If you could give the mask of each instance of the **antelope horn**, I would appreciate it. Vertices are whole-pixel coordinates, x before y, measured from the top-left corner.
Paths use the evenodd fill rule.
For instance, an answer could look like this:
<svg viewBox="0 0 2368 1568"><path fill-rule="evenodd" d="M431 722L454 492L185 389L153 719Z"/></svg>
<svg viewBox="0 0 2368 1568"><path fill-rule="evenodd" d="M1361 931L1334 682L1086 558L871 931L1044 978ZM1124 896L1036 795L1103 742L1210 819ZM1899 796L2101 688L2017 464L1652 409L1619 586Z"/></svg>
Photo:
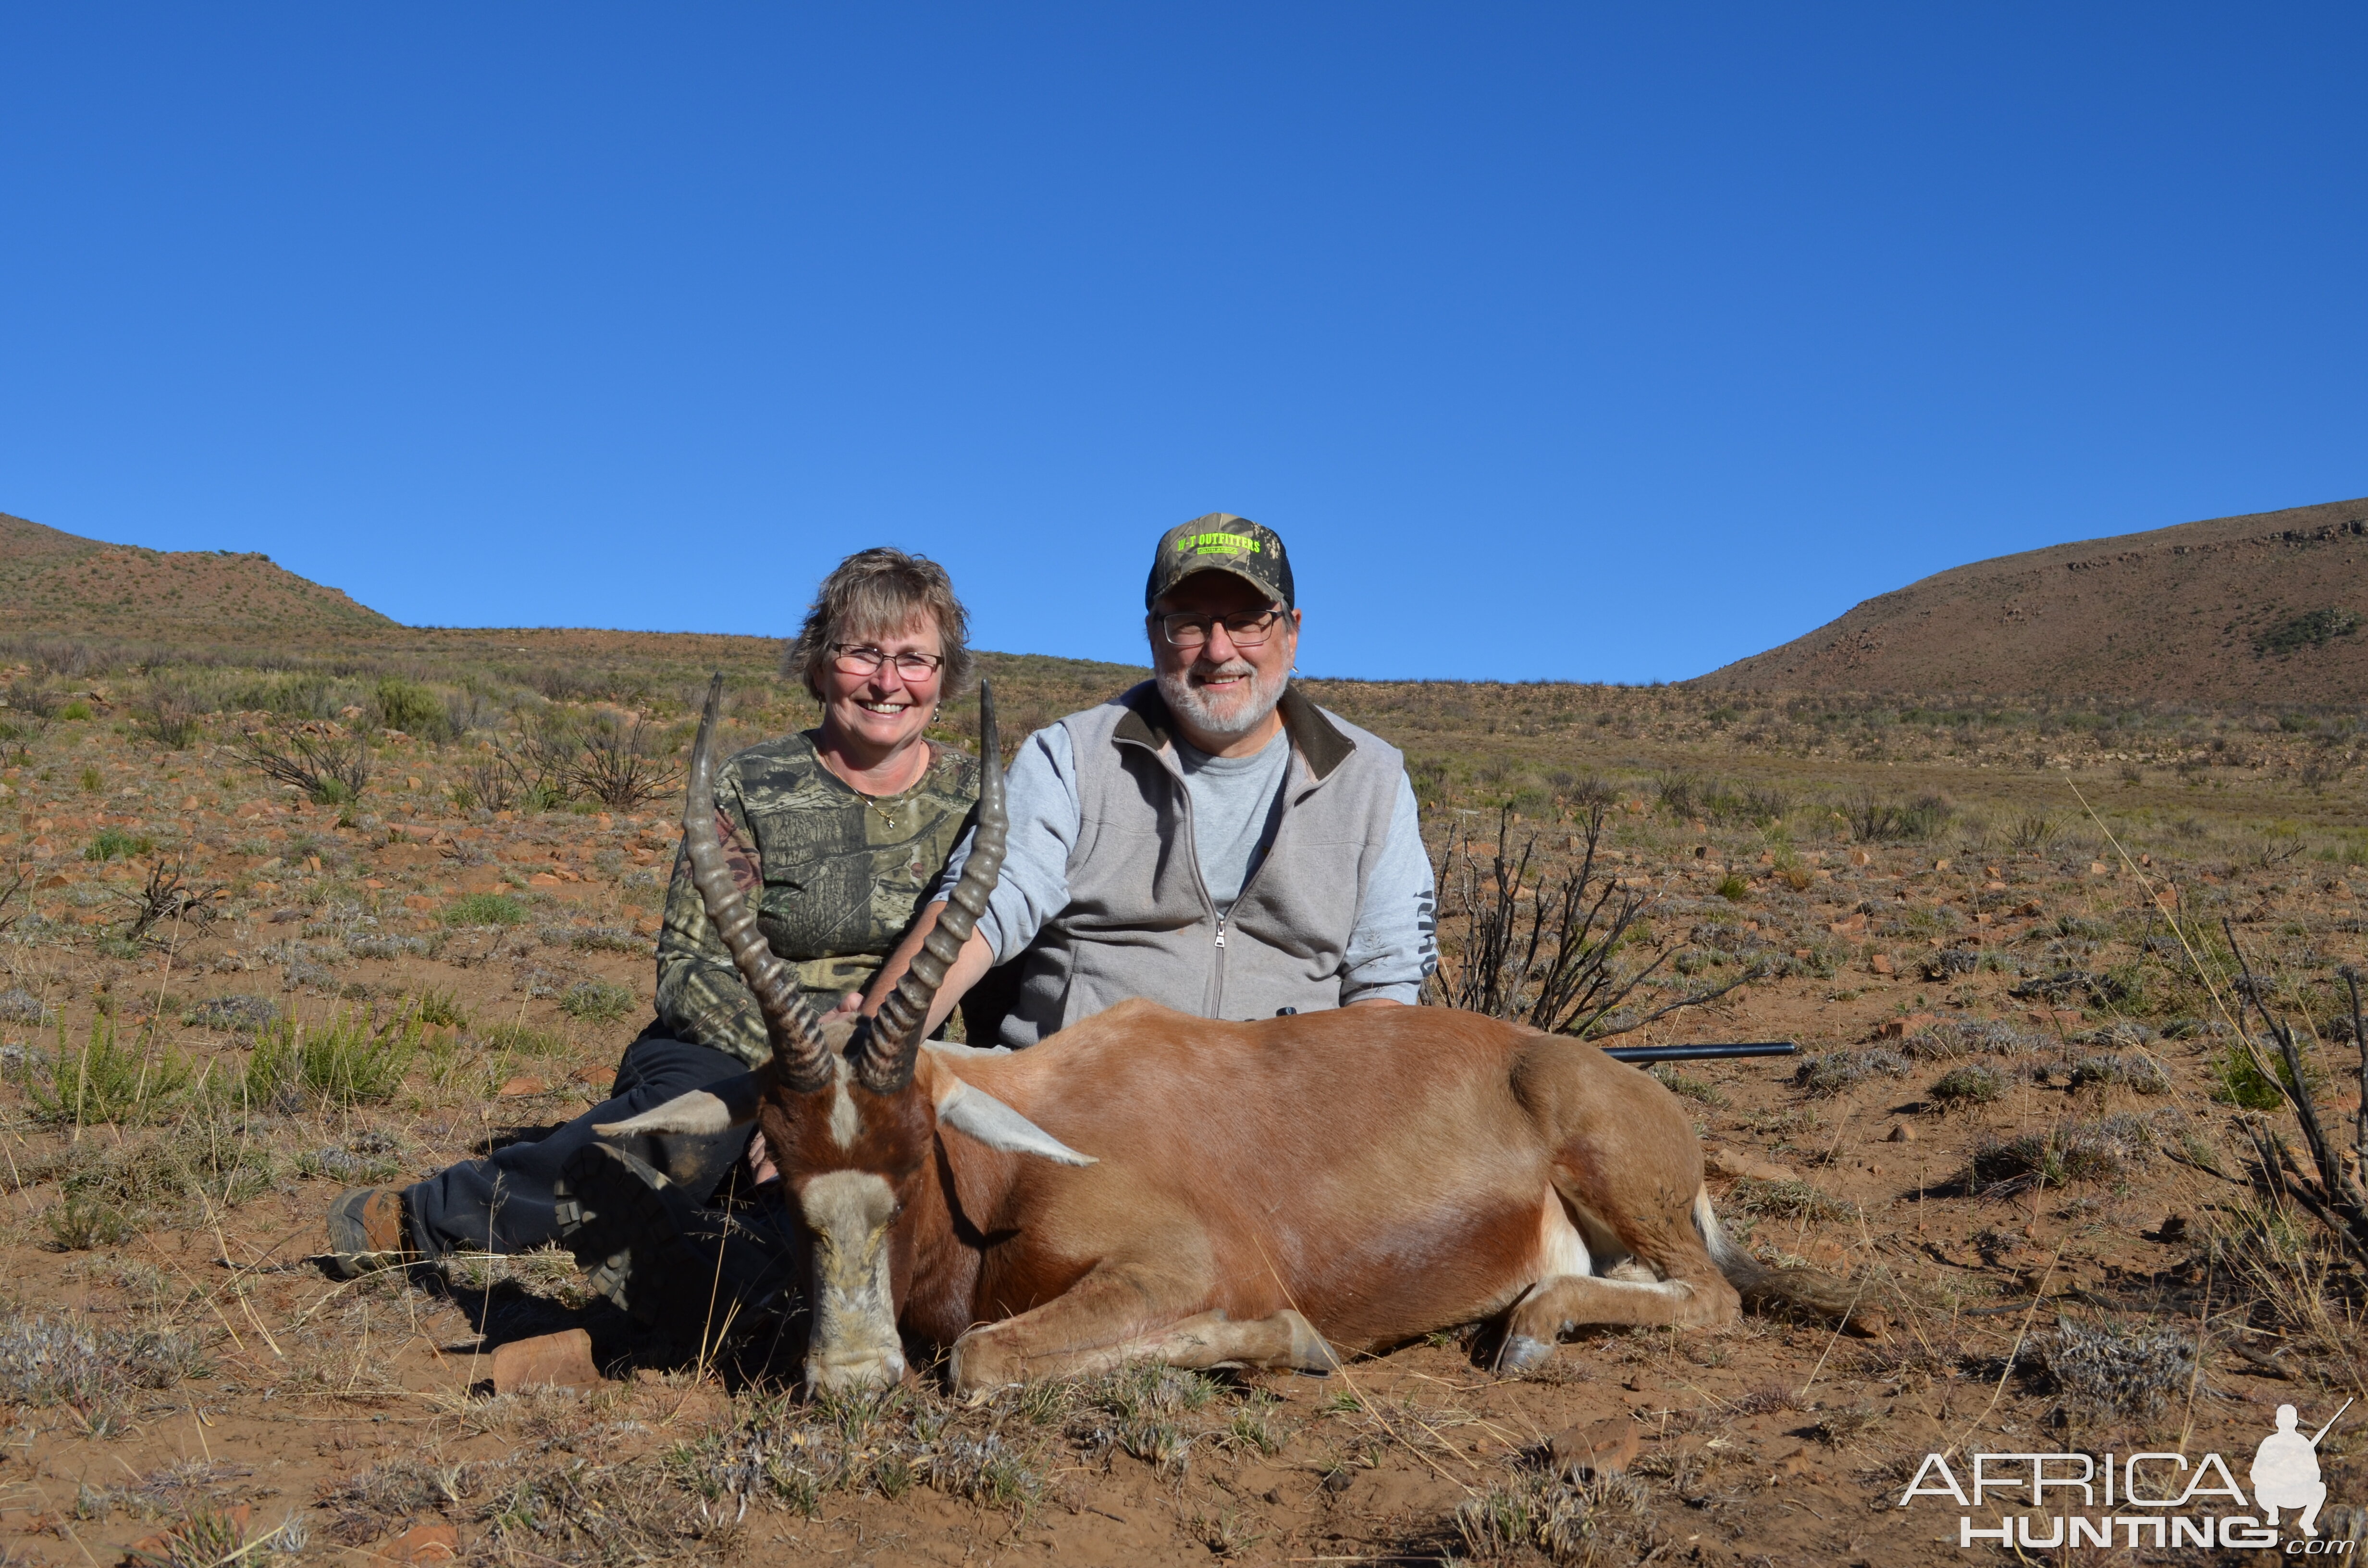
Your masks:
<svg viewBox="0 0 2368 1568"><path fill-rule="evenodd" d="M757 929L755 900L742 893L724 858L717 831L713 788L712 734L724 678L719 671L712 680L693 747L683 822L686 851L705 910L759 1006L782 1085L797 1092L814 1092L832 1083L834 1071L818 1017Z"/></svg>
<svg viewBox="0 0 2368 1568"><path fill-rule="evenodd" d="M995 886L1006 848L1008 825L1003 778L991 687L983 680L980 688L980 783L976 824L969 858L935 926L878 1014L856 1066L860 1081L878 1094L898 1093L911 1082L928 1014L948 971L973 932Z"/></svg>

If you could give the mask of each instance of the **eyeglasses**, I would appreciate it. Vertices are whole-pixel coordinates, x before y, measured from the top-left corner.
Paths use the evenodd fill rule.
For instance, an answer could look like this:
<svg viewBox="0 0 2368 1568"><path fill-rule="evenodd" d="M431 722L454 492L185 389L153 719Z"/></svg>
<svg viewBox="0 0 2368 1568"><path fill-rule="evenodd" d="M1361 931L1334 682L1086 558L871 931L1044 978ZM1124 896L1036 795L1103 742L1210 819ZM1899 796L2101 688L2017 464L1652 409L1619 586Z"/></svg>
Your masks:
<svg viewBox="0 0 2368 1568"><path fill-rule="evenodd" d="M1159 616L1157 619L1163 636L1168 644L1185 652L1199 649L1208 642L1212 623L1222 623L1234 647L1251 650L1264 645L1285 611L1271 607L1262 611L1219 617L1182 612Z"/></svg>
<svg viewBox="0 0 2368 1568"><path fill-rule="evenodd" d="M874 674L885 664L893 664L899 676L908 682L920 683L934 677L943 665L942 656L909 651L892 655L876 647L864 645L834 644L832 663L835 670L852 676L869 676Z"/></svg>

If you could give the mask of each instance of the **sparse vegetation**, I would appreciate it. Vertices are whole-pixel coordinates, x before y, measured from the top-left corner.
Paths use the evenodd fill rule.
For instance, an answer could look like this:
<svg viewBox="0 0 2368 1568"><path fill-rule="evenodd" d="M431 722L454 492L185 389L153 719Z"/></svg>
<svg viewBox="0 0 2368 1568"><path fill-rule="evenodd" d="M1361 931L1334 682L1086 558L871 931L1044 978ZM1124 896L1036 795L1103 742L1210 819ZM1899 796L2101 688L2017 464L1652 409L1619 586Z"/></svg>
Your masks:
<svg viewBox="0 0 2368 1568"><path fill-rule="evenodd" d="M669 644L569 633L442 634L189 659L77 637L41 648L0 632L1 781L0 1093L15 1163L0 1162L17 1265L0 1317L0 1394L34 1453L90 1483L52 1501L101 1559L268 1494L228 1471L315 1449L327 1423L274 1425L285 1413L400 1414L399 1446L324 1450L328 1478L241 1527L249 1562L284 1551L283 1506L324 1549L382 1554L414 1524L450 1523L461 1558L627 1562L796 1553L1036 1550L1092 1560L1125 1518L1147 1547L1240 1561L1440 1556L1613 1562L1728 1542L1804 1560L1907 1562L1861 1515L1998 1396L1993 1420L2073 1448L2082 1428L2193 1419L2193 1450L2257 1442L2261 1399L2292 1399L2323 1420L2351 1391L2361 1250L2284 1085L2294 1076L2250 997L2284 1020L2341 1181L2356 1051L2341 966L2368 960L2356 892L2368 852L2340 783L2359 778L2357 715L2036 699L2017 703L1586 687L1308 682L1318 701L1406 746L1433 853L1459 846L1442 892L1440 1001L1466 995L1527 1018L1557 983L1564 891L1592 853L1577 950L1623 994L1598 1034L1688 1000L1646 1040L1799 1039L1799 1060L1654 1069L1711 1144L1735 1153L1711 1187L1727 1233L1769 1264L1809 1263L1850 1277L1880 1336L1861 1340L1759 1308L1725 1330L1591 1333L1520 1384L1486 1375L1490 1324L1448 1325L1328 1381L1142 1369L951 1402L928 1366L887 1401L791 1401L796 1359L759 1335L687 1350L624 1327L563 1251L453 1258L439 1274L330 1284L299 1263L337 1189L396 1185L566 1118L598 1097L633 1023L677 837L672 792L620 807L581 773L586 736L604 732L655 767L676 762L703 670ZM175 1390L113 1380L97 1401L28 1403L8 1380L10 1313L74 1328L109 1368L152 1328L224 1376ZM591 1392L467 1393L494 1343L590 1325L609 1381ZM371 765L366 793L322 803L207 745L251 732L352 748ZM1137 672L987 655L1015 735L1131 683ZM812 723L808 699L768 676L777 647L715 641L698 654L734 669L727 748ZM1575 1483L1537 1438L1617 1406L1649 1407L1627 1475ZM107 1458L131 1426L205 1436L222 1471L135 1477ZM160 863L203 903L126 939ZM188 699L199 738L176 752L142 710L157 684Z"/></svg>

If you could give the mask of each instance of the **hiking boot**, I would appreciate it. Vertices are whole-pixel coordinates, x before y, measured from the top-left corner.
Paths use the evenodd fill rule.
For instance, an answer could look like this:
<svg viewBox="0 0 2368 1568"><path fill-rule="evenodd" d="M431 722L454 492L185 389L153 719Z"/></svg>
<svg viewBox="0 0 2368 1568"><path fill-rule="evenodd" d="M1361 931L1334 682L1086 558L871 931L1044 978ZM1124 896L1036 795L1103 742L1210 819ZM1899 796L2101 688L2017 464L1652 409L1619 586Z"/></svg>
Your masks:
<svg viewBox="0 0 2368 1568"><path fill-rule="evenodd" d="M642 1324L673 1328L694 1339L727 1324L739 1328L780 1307L790 1283L790 1247L777 1230L699 1206L664 1175L632 1153L596 1142L570 1155L554 1187L559 1238L574 1254L592 1287Z"/></svg>
<svg viewBox="0 0 2368 1568"><path fill-rule="evenodd" d="M330 1248L324 1258L328 1270L338 1278L350 1279L369 1272L399 1267L414 1259L408 1244L407 1214L401 1192L392 1188L368 1187L349 1189L332 1203L325 1218Z"/></svg>

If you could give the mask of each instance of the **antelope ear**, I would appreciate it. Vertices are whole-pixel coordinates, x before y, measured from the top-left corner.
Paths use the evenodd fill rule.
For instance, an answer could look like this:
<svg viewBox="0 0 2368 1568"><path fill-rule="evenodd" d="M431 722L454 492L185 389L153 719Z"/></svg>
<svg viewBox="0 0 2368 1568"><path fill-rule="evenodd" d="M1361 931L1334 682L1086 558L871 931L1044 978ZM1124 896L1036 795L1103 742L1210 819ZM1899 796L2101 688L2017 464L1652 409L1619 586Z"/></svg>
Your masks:
<svg viewBox="0 0 2368 1568"><path fill-rule="evenodd" d="M1081 1167L1098 1163L1096 1159L1070 1149L1008 1105L947 1072L936 1105L939 1124L951 1127L989 1147L1005 1152L1031 1154L1064 1165Z"/></svg>
<svg viewBox="0 0 2368 1568"><path fill-rule="evenodd" d="M593 1131L602 1138L673 1134L715 1134L753 1122L764 1089L772 1076L764 1067L685 1094L622 1121L595 1125Z"/></svg>

